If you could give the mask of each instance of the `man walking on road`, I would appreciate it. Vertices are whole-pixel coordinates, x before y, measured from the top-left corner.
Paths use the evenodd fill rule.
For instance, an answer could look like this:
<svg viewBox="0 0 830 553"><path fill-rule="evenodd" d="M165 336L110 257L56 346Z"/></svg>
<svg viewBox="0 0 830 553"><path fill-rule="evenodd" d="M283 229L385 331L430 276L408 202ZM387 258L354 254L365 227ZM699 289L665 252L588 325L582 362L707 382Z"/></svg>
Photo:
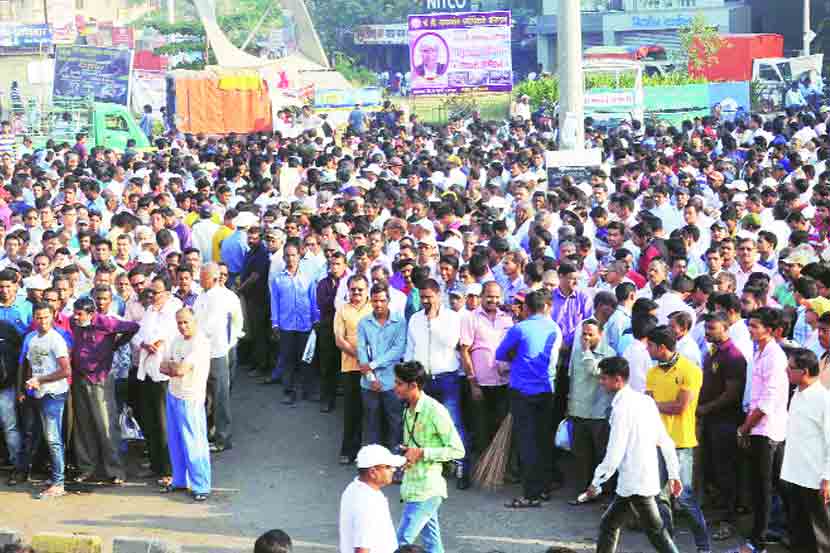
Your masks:
<svg viewBox="0 0 830 553"><path fill-rule="evenodd" d="M465 454L464 446L447 409L423 391L428 376L420 362L411 361L395 366L395 392L407 405L404 414L404 455L407 461L401 491L401 495L404 505L398 532L398 540L401 545L414 543L420 534L426 553L444 553L442 541L438 513L441 504L447 496L446 482L442 475L443 463L462 458Z"/></svg>
<svg viewBox="0 0 830 553"><path fill-rule="evenodd" d="M596 551L600 553L616 553L620 531L635 510L650 542L659 553L679 553L658 511L656 497L660 492L660 472L655 447L659 448L667 468L672 496L679 496L683 487L679 478L679 465L674 445L663 424L657 407L653 399L630 388L627 384L629 373L628 363L622 357L611 357L600 361L600 384L611 394L610 435L605 457L595 471L593 480L585 495L589 499L601 494L601 486L617 472L618 476L616 494L602 517Z"/></svg>
<svg viewBox="0 0 830 553"><path fill-rule="evenodd" d="M371 444L361 448L357 455L358 476L347 487L341 496L339 522L340 553L394 553L398 546L398 542L387 499L380 489L392 483L395 470L406 463L406 458L390 453L388 449L378 444Z"/></svg>

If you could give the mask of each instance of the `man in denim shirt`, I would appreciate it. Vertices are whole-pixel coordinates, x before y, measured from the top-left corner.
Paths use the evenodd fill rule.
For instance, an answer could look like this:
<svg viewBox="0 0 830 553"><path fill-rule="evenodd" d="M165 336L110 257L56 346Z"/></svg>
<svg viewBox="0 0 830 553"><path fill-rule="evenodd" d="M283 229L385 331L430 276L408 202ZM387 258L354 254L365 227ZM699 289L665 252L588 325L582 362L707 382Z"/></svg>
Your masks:
<svg viewBox="0 0 830 553"><path fill-rule="evenodd" d="M400 361L404 354L406 342L406 322L402 314L390 312L388 287L382 284L374 284L371 289L371 297L372 313L362 319L358 325L358 352L359 368L362 374L361 383L363 405L364 441L369 444L385 444L390 450L401 443L402 404L394 391L394 365ZM382 440L381 431L382 421L385 417L388 429L386 439Z"/></svg>

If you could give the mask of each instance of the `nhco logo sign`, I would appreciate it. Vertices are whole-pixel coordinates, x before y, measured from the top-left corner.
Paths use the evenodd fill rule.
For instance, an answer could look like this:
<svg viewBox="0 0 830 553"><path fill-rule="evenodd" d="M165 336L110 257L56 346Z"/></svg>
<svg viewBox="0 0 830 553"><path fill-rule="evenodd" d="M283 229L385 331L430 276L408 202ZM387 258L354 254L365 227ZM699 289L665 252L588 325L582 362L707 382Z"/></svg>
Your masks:
<svg viewBox="0 0 830 553"><path fill-rule="evenodd" d="M472 0L421 0L416 4L422 13L440 13L455 12L472 11Z"/></svg>

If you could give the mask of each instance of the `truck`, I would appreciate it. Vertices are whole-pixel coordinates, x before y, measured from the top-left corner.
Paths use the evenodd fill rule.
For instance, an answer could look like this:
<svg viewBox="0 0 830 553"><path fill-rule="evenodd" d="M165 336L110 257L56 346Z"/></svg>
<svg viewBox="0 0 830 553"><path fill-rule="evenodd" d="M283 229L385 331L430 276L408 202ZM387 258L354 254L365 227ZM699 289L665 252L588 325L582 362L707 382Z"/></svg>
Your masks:
<svg viewBox="0 0 830 553"><path fill-rule="evenodd" d="M693 76L701 76L712 82L733 82L750 81L753 73L753 61L760 58L783 58L784 39L783 35L770 33L742 33L740 34L724 34L720 37L725 41L725 45L717 52L718 62L699 69L689 63L689 73Z"/></svg>
<svg viewBox="0 0 830 553"><path fill-rule="evenodd" d="M135 140L135 151L148 151L152 149L152 145L127 107L119 104L98 102L85 100L65 100L46 105L42 109L38 106L30 106L25 114L21 114L25 130L20 136L28 136L32 140L34 148L43 148L50 139L58 143L75 143L77 133L86 133L88 147L102 147L120 152L125 150L129 139Z"/></svg>

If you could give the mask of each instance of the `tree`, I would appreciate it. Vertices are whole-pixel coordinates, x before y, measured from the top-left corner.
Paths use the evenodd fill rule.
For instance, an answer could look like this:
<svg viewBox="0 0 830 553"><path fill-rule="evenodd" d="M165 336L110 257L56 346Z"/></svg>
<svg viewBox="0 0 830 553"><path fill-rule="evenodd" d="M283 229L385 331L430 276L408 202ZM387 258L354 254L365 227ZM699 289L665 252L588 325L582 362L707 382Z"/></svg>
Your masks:
<svg viewBox="0 0 830 553"><path fill-rule="evenodd" d="M704 15L698 12L688 26L681 28L678 32L683 50L687 53L690 73L699 73L718 62L718 54L720 50L729 46L728 42L719 34L717 28L708 24Z"/></svg>
<svg viewBox="0 0 830 553"><path fill-rule="evenodd" d="M306 0L314 24L323 45L331 58L338 52L354 53L353 33L356 26L377 23L399 23L406 20L407 16L413 9L412 0L382 0L382 2L361 2L357 0Z"/></svg>

